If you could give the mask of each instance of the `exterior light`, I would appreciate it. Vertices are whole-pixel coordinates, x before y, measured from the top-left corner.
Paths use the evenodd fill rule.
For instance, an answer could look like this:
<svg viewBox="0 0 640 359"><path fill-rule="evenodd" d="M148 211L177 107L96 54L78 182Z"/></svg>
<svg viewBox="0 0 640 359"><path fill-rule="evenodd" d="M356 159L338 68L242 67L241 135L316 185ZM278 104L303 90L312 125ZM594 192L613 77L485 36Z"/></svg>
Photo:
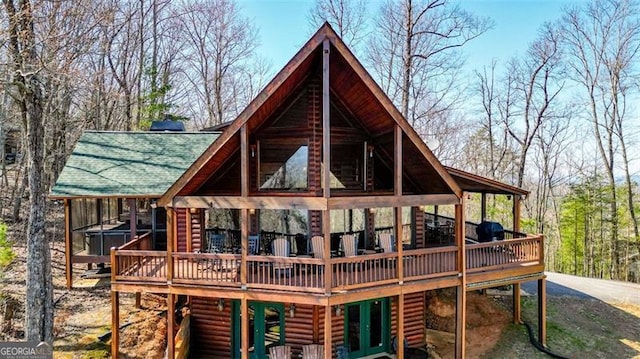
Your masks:
<svg viewBox="0 0 640 359"><path fill-rule="evenodd" d="M218 309L218 311L222 312L224 308L224 299L220 298L217 305Z"/></svg>
<svg viewBox="0 0 640 359"><path fill-rule="evenodd" d="M341 307L340 305L336 305L335 308L335 314L336 316L340 316L341 314Z"/></svg>
<svg viewBox="0 0 640 359"><path fill-rule="evenodd" d="M289 312L290 318L294 318L295 316L295 304L293 303L291 303L289 308Z"/></svg>

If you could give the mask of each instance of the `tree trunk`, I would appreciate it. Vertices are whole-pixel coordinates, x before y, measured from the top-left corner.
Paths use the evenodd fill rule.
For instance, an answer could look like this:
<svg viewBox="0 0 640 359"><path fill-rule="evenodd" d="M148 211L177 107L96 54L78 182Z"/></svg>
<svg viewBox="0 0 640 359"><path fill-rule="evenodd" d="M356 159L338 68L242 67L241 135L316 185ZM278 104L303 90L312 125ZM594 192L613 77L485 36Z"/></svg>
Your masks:
<svg viewBox="0 0 640 359"><path fill-rule="evenodd" d="M28 341L45 341L53 343L53 291L50 260L50 251L46 236L45 225L46 196L43 178L44 172L44 139L42 82L38 77L39 57L37 51L32 9L29 1L23 0L19 1L20 9L16 9L13 0L3 0L8 19L10 44L9 49L13 62L13 82L20 92L19 107L27 123L27 143L28 165L28 179L30 194L30 206L27 230L26 294L25 309L25 336Z"/></svg>

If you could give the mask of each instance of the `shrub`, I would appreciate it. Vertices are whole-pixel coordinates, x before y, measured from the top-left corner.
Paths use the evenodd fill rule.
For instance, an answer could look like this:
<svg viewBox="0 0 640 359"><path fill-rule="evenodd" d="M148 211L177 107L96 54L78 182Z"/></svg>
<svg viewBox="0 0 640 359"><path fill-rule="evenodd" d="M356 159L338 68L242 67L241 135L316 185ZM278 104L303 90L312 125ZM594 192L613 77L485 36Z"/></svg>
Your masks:
<svg viewBox="0 0 640 359"><path fill-rule="evenodd" d="M0 222L0 272L7 266L11 263L15 256L11 246L7 239L7 227L5 223Z"/></svg>

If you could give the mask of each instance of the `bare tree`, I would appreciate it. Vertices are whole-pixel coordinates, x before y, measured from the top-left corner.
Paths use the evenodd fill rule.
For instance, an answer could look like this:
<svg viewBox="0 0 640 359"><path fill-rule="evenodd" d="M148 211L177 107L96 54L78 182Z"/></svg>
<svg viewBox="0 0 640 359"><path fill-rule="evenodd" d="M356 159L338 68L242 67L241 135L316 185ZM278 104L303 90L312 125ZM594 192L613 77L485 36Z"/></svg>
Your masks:
<svg viewBox="0 0 640 359"><path fill-rule="evenodd" d="M596 145L609 185L611 196L609 203L609 220L611 224L610 241L611 265L609 271L610 277L616 279L622 277L620 269L618 197L616 191L616 160L621 150L628 196L627 200L637 242L639 247L637 218L634 209L634 196L629 173L629 160L625 132L629 116L626 110L626 102L637 75L638 50L640 49L640 21L638 17L638 4L630 0L608 0L606 1L593 1L581 8L576 7L567 9L563 17L563 39L570 55L569 64L572 70L572 78L580 85L584 92L588 109L586 114L592 124Z"/></svg>
<svg viewBox="0 0 640 359"><path fill-rule="evenodd" d="M25 334L28 341L53 341L53 292L49 245L46 238L45 223L45 184L42 177L44 173L44 138L42 82L38 71L41 69L34 27L33 9L29 0L20 0L17 8L13 0L3 0L5 10L8 17L8 33L10 50L14 72L12 83L17 91L16 101L19 105L21 113L27 123L28 153L29 164L28 177L30 196L29 216L27 228L27 259L26 268L27 274L26 283L27 287L26 300L26 317Z"/></svg>
<svg viewBox="0 0 640 359"><path fill-rule="evenodd" d="M220 0L204 3L188 0L182 4L180 19L183 23L182 30L188 44L184 50L184 56L188 65L192 70L187 72L187 76L194 90L194 94L205 107L203 115L207 117L207 125L212 126L230 120L238 114L237 109L245 106L237 104L239 86L243 71L249 66L257 44L257 31L247 18L243 17L233 0Z"/></svg>
<svg viewBox="0 0 640 359"><path fill-rule="evenodd" d="M359 45L366 36L367 17L366 4L365 0L316 0L315 5L311 10L309 16L309 21L314 30L318 28L325 22L329 22L346 44L353 49L357 49Z"/></svg>
<svg viewBox="0 0 640 359"><path fill-rule="evenodd" d="M507 70L508 76L507 82L515 97L505 102L505 106L514 105L516 109L505 108L504 113L509 114L517 111L517 116L507 116L503 119L508 132L517 143L519 148L516 186L522 187L527 163L528 154L542 126L546 122L562 117L566 114L557 108L558 96L563 87L562 74L562 64L560 60L559 39L557 30L547 23L542 29L540 38L531 45L525 58L512 60Z"/></svg>
<svg viewBox="0 0 640 359"><path fill-rule="evenodd" d="M460 69L464 61L459 49L491 28L491 22L485 18L479 18L444 0L411 0L395 1L389 0L382 5L375 23L374 35L369 39L367 59L381 86L398 106L401 112L414 127L427 141L451 115L452 107L460 98L462 91L458 77Z"/></svg>

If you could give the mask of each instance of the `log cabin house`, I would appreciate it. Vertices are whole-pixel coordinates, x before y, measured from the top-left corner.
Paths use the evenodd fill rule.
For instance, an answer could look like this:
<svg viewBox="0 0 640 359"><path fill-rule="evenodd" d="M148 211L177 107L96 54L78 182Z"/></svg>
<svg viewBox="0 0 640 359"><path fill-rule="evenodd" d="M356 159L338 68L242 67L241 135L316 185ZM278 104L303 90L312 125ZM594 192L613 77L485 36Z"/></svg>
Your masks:
<svg viewBox="0 0 640 359"><path fill-rule="evenodd" d="M520 282L537 280L539 291L539 339L545 343L545 288L543 236L520 233L520 201L527 191L442 165L329 25L324 24L234 121L222 130L187 168L162 194L154 192L155 206L166 210L166 249L154 246L151 234L138 235L118 248L111 248L112 353L119 353L120 293L165 293L170 314L187 304L190 309L189 319L179 324L173 315L168 315L167 357L183 357L188 347L192 357L237 358L274 358L276 349L286 349L297 357L310 348L320 349L323 357L373 358L396 350L396 358L405 358L411 348L425 346L425 293L442 288L456 288L455 357L465 358L466 291L513 284L513 321L520 322ZM471 191L482 195L482 219L486 219L486 194L509 195L513 200L513 227L504 240L483 242L475 233L476 224L465 221L465 198ZM453 217L444 217L437 208L452 208ZM73 202L56 192L67 201L67 218L71 218ZM67 234L75 228L67 223ZM166 151L185 150L175 146ZM193 146L187 140L181 146Z"/></svg>

